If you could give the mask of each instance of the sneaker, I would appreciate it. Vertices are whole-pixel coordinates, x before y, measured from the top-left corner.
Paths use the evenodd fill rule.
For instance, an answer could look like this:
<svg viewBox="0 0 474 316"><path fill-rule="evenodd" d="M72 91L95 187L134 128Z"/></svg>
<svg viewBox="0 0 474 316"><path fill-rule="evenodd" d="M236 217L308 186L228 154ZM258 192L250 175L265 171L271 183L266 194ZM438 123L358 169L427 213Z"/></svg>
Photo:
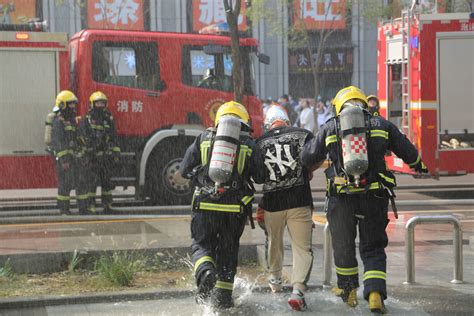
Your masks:
<svg viewBox="0 0 474 316"><path fill-rule="evenodd" d="M307 306L305 301L304 294L300 290L294 289L288 301L288 303L294 311L303 311L307 309Z"/></svg>
<svg viewBox="0 0 474 316"><path fill-rule="evenodd" d="M388 312L387 311L381 296L379 292L370 292L369 297L369 308L372 313L381 314L385 314Z"/></svg>
<svg viewBox="0 0 474 316"><path fill-rule="evenodd" d="M207 270L203 272L198 285L198 288L195 299L198 304L203 304L205 300L209 298L210 294L216 283L216 277L214 272L210 270Z"/></svg>
<svg viewBox="0 0 474 316"><path fill-rule="evenodd" d="M356 307L358 304L357 293L357 289L345 290L340 288L336 286L331 289L331 292L336 296L341 297L341 298L345 303L351 307Z"/></svg>
<svg viewBox="0 0 474 316"><path fill-rule="evenodd" d="M274 278L270 278L268 282L269 282L269 286L272 292L274 293L281 292L282 290L282 282L281 278L276 279Z"/></svg>

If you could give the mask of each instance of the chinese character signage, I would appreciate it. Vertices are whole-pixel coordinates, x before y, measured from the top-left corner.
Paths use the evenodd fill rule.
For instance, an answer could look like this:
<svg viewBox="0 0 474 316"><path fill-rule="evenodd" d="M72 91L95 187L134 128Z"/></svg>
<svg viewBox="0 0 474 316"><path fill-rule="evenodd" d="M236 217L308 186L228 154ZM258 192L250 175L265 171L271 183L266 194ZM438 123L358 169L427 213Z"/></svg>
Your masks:
<svg viewBox="0 0 474 316"><path fill-rule="evenodd" d="M338 49L326 50L323 55L320 71L324 73L332 73L351 72L353 64L352 49L350 48L342 48ZM302 51L294 51L290 53L289 60L289 69L291 73L312 73L311 63L315 63L317 58L317 53L314 53L310 60L309 54L306 50Z"/></svg>
<svg viewBox="0 0 474 316"><path fill-rule="evenodd" d="M0 24L21 24L26 23L30 20L36 18L36 1L30 0L0 0Z"/></svg>
<svg viewBox="0 0 474 316"><path fill-rule="evenodd" d="M88 28L109 29L136 30L144 30L143 5L143 0L88 0L87 4L88 18Z"/></svg>
<svg viewBox="0 0 474 316"><path fill-rule="evenodd" d="M294 19L296 27L303 27L301 24L304 23L304 27L311 30L312 29L344 29L346 26L346 0L295 0L294 3L295 15Z"/></svg>
<svg viewBox="0 0 474 316"><path fill-rule="evenodd" d="M193 20L193 30L198 31L207 26L210 25L222 22L226 22L226 16L223 1L225 0L192 0ZM238 20L239 30L245 31L247 27L246 14L246 6L245 1L241 1L241 8L239 18ZM235 0L231 2L235 4Z"/></svg>

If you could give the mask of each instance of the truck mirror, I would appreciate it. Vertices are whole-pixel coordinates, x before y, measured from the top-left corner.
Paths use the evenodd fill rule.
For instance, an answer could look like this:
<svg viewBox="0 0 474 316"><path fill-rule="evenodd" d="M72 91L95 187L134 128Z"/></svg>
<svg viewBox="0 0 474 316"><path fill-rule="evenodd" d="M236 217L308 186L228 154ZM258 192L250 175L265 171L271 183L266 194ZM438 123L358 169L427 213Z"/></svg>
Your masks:
<svg viewBox="0 0 474 316"><path fill-rule="evenodd" d="M270 56L269 56L265 54L261 54L261 53L257 55L259 62L260 62L267 65L270 64Z"/></svg>
<svg viewBox="0 0 474 316"><path fill-rule="evenodd" d="M224 49L223 46L210 44L203 47L204 53L209 55L222 54L224 53Z"/></svg>

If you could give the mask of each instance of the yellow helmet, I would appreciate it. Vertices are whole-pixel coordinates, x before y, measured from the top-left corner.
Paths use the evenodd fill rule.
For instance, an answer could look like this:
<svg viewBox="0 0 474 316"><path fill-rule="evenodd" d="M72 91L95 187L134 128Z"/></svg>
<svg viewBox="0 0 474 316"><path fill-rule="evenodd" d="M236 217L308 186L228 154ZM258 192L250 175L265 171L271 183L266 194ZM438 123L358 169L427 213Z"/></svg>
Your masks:
<svg viewBox="0 0 474 316"><path fill-rule="evenodd" d="M74 93L68 90L63 90L57 95L55 103L55 107L53 109L54 113L60 110L64 110L67 106L67 104L73 102L78 104L78 100Z"/></svg>
<svg viewBox="0 0 474 316"><path fill-rule="evenodd" d="M217 126L219 122L219 119L224 115L232 114L240 118L240 119L244 124L248 125L249 123L250 118L248 113L245 107L241 104L237 102L233 101L230 101L225 103L220 106L216 113L215 120L215 126Z"/></svg>
<svg viewBox="0 0 474 316"><path fill-rule="evenodd" d="M95 91L97 92L92 93L89 99L90 103L89 102L89 107L92 108L94 107L94 103L98 101L103 101L108 102L108 98L107 97L104 93L100 91Z"/></svg>
<svg viewBox="0 0 474 316"><path fill-rule="evenodd" d="M360 89L354 86L350 86L345 88L344 88L339 91L332 101L332 104L335 108L336 115L339 115L341 111L344 104L348 101L352 99L357 99L363 102L367 108L368 102L367 98L364 92Z"/></svg>

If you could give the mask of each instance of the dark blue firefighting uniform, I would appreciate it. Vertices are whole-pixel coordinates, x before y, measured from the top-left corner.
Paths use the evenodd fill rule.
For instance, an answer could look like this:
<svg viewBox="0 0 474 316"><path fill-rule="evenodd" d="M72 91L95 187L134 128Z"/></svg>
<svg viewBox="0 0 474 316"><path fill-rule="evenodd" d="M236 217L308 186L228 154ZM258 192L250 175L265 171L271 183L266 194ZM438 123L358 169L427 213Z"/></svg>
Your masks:
<svg viewBox="0 0 474 316"><path fill-rule="evenodd" d="M310 167L325 160L328 154L332 165L325 171L327 179L327 216L332 237L336 269L338 280L338 287L347 293L359 286L358 267L355 251L355 241L358 225L360 237L359 251L364 265L363 281L364 285L364 298L367 299L371 291L379 292L386 300L386 256L385 251L388 241L385 229L389 221L387 214L389 194L393 194L393 188L396 184L393 174L387 170L384 158L385 153L390 150L412 167L421 164L421 159L416 149L395 125L380 116L370 116L367 134L368 140L367 144L369 165L368 170L361 178L362 185L358 188L348 185L343 181L342 162L342 151L339 138L336 131L336 118L332 119L322 126L315 138L306 144L301 156L303 165Z"/></svg>
<svg viewBox="0 0 474 316"><path fill-rule="evenodd" d="M113 118L109 112L104 111L104 117L96 118L89 113L79 122L78 133L78 142L80 146L78 157L78 168L80 171L78 174L78 204L80 213L91 213L95 212L96 188L101 185L101 198L104 209L104 213L110 211L112 200L112 191L114 188L111 178L114 166L114 160L120 153L120 147L117 146L115 128Z"/></svg>
<svg viewBox="0 0 474 316"><path fill-rule="evenodd" d="M193 199L193 210L191 226L192 243L191 247L195 276L199 287L202 275L208 270L215 271L217 275L216 290L224 294L223 297L231 299L233 286L238 260L239 241L244 229L247 214L252 211L252 203L254 191L251 182L251 176L257 184L263 181L262 169L256 167L262 165L261 156L254 142L249 136L241 135L237 153L238 153L231 180L224 184L225 192L214 198L207 192L215 186L208 176L208 172L215 129L210 128L199 136L188 149L180 167L180 173L188 179L194 168L198 167L196 173L193 178L197 184Z"/></svg>
<svg viewBox="0 0 474 316"><path fill-rule="evenodd" d="M60 212L64 214L70 214L70 192L74 186L76 143L76 122L74 117L69 120L65 120L60 111L53 120L52 127L51 144L52 152L55 157L58 182L58 189L57 202ZM65 165L69 165L67 169L64 168Z"/></svg>

